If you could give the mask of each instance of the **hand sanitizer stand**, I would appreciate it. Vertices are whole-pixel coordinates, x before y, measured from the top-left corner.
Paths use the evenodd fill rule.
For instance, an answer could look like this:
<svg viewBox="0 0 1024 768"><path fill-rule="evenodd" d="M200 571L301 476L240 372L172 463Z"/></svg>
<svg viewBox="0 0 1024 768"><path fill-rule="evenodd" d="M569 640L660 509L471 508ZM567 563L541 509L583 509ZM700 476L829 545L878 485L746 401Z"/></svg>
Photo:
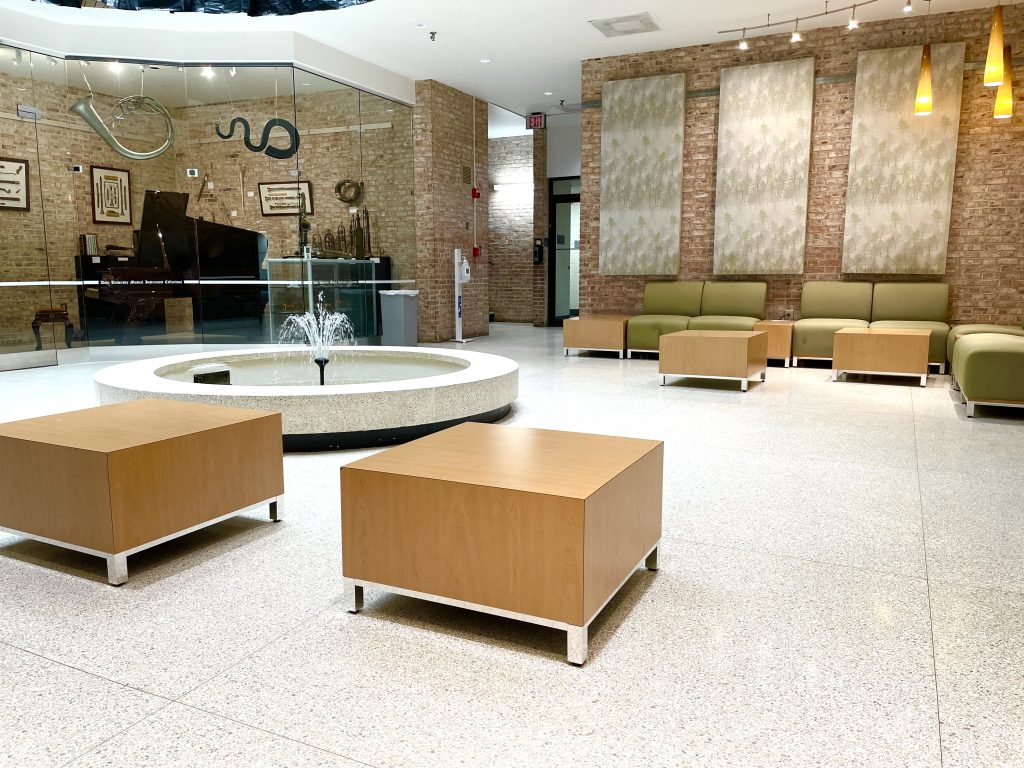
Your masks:
<svg viewBox="0 0 1024 768"><path fill-rule="evenodd" d="M462 256L462 249L454 249L455 304L455 341L459 343L468 343L474 339L463 338L463 305L462 286L470 281L471 277L469 262Z"/></svg>

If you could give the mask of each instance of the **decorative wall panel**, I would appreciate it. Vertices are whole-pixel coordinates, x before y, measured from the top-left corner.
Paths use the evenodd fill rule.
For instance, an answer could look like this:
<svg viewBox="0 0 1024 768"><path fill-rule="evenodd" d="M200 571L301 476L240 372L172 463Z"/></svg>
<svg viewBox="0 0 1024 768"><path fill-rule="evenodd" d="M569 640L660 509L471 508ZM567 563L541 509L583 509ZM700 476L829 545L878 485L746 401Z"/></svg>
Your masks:
<svg viewBox="0 0 1024 768"><path fill-rule="evenodd" d="M731 68L721 71L716 191L714 274L800 274L803 270L806 233L809 170L814 93L814 59L808 59Z"/></svg>
<svg viewBox="0 0 1024 768"><path fill-rule="evenodd" d="M677 275L679 254L685 96L685 74L606 82L602 94L600 254L600 273L612 275Z"/></svg>
<svg viewBox="0 0 1024 768"><path fill-rule="evenodd" d="M955 43L932 46L934 109L929 117L915 117L914 106L922 53L922 46L861 52L858 59L844 241L843 271L850 273L944 274L945 270L962 97L965 44Z"/></svg>

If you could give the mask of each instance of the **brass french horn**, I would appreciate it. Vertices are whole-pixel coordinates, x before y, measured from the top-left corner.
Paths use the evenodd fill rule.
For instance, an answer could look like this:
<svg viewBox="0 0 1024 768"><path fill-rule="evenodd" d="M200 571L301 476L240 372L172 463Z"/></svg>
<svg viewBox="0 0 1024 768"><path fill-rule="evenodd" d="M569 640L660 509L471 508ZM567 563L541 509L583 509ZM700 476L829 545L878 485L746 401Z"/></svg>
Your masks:
<svg viewBox="0 0 1024 768"><path fill-rule="evenodd" d="M156 100L147 96L129 96L116 101L112 109L112 117L116 120L123 120L134 114L157 114L165 121L167 134L166 139L160 147L148 152L137 152L123 146L111 132L97 112L92 103L92 94L78 100L68 110L79 116L117 153L127 158L137 160L146 160L156 158L168 150L173 145L174 133L173 120L167 110Z"/></svg>

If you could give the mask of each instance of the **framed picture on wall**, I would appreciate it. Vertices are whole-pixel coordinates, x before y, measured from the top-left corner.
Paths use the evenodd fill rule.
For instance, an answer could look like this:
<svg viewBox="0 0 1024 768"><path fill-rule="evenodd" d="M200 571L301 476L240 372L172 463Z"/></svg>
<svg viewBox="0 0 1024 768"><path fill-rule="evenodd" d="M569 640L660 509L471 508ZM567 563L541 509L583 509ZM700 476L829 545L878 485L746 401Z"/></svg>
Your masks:
<svg viewBox="0 0 1024 768"><path fill-rule="evenodd" d="M0 209L23 211L30 211L29 190L29 168L28 161L24 160L0 157Z"/></svg>
<svg viewBox="0 0 1024 768"><path fill-rule="evenodd" d="M300 195L304 195L306 203L306 215L313 215L314 211L311 185L310 181L287 181L285 182L272 182L258 183L259 194L262 216L298 215L300 211Z"/></svg>
<svg viewBox="0 0 1024 768"><path fill-rule="evenodd" d="M123 170L92 166L91 170L93 218L94 223L124 224L131 225L132 221L130 185L130 175L128 170Z"/></svg>

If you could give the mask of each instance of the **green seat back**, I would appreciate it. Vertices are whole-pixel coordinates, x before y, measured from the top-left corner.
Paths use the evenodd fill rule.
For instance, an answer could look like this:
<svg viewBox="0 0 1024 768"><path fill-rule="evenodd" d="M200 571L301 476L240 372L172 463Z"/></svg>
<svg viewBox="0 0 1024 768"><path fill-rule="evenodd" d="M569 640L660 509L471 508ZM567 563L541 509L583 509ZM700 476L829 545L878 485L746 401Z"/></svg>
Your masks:
<svg viewBox="0 0 1024 768"><path fill-rule="evenodd" d="M666 315L680 315L692 317L700 314L701 298L704 284L700 281L657 281L647 283L645 287L643 306L643 314Z"/></svg>
<svg viewBox="0 0 1024 768"><path fill-rule="evenodd" d="M912 283L894 282L892 283L876 283L874 287L872 310L872 321L891 320L947 322L948 318L949 288L946 283Z"/></svg>
<svg viewBox="0 0 1024 768"><path fill-rule="evenodd" d="M763 319L765 314L767 283L761 282L705 281L699 315L734 316L751 317Z"/></svg>
<svg viewBox="0 0 1024 768"><path fill-rule="evenodd" d="M870 321L871 315L873 284L868 282L811 281L804 284L801 299L801 319L816 318L851 319Z"/></svg>

